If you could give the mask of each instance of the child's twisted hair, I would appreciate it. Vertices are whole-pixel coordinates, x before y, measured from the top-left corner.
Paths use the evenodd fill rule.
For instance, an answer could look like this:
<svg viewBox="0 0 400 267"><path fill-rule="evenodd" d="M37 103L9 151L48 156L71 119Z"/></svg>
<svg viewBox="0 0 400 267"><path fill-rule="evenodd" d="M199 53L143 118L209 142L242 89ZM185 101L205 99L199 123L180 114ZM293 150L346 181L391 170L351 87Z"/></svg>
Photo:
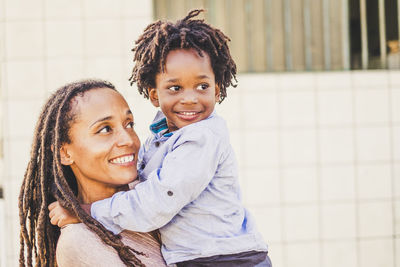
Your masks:
<svg viewBox="0 0 400 267"><path fill-rule="evenodd" d="M70 143L69 130L76 117L72 110L72 102L73 98L90 90L102 88L116 89L113 85L105 81L97 80L85 80L68 84L57 90L48 100L43 108L35 129L30 159L21 188L19 197L20 237L20 255L19 262L20 266L32 266L34 260L36 266L57 266L55 255L56 244L60 233L59 227L51 225L49 217L48 205L53 201L57 200L83 222L89 229L97 234L105 244L112 246L117 252L122 261L128 266L145 266L134 254L143 254L123 244L120 237L107 230L97 221L87 214L81 207L76 197L77 191L77 182L69 166L62 166L60 158L60 149L63 144Z"/></svg>
<svg viewBox="0 0 400 267"><path fill-rule="evenodd" d="M221 31L205 23L203 19L192 19L205 10L192 10L186 17L178 21L174 24L170 22L157 21L147 26L143 33L136 42L136 46L132 50L134 53L133 61L136 63L133 69L130 79L131 85L136 82L138 87L139 93L144 95L148 99L148 88L155 88L155 78L156 74L164 70L166 58L169 52L176 49L187 49L191 48L196 49L200 56L203 56L203 52L207 53L211 61L211 65L215 76L216 83L220 88L220 94L219 103L221 103L227 95L226 88L230 86L236 86L232 81L233 78L236 82L236 65L231 56L228 45L229 38Z"/></svg>

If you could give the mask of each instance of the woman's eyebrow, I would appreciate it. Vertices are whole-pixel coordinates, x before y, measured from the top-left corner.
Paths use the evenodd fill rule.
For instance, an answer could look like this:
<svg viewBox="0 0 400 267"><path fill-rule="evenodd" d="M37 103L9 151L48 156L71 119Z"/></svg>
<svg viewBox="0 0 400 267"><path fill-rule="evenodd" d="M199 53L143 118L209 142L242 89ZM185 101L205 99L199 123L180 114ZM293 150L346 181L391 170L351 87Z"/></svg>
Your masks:
<svg viewBox="0 0 400 267"><path fill-rule="evenodd" d="M97 123L105 121L112 119L112 116L107 116L105 117L104 117L95 121L95 122L90 125L90 127L91 127Z"/></svg>

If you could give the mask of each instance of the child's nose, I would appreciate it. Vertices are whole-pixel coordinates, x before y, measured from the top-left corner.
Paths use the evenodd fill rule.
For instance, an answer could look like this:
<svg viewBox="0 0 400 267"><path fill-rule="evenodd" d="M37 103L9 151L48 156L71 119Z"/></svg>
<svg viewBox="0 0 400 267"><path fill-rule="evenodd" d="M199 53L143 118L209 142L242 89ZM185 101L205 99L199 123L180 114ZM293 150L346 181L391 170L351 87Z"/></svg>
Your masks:
<svg viewBox="0 0 400 267"><path fill-rule="evenodd" d="M184 93L181 99L181 103L184 104L194 104L198 103L198 99L196 93L190 90L188 90L188 91Z"/></svg>

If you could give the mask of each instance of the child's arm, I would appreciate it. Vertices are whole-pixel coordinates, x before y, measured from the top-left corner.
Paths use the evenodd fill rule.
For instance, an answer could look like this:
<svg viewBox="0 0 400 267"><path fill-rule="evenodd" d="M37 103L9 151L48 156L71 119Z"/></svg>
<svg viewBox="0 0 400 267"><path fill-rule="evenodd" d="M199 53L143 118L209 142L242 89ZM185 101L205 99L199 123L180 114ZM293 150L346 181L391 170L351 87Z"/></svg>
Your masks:
<svg viewBox="0 0 400 267"><path fill-rule="evenodd" d="M195 129L191 128L190 132L186 132L184 136L180 136L178 140L175 144L173 150L166 155L162 163L162 168L153 171L149 176L147 180L139 184L132 190L125 192L117 192L113 197L93 203L91 209L91 215L100 222L108 229L118 234L122 229L126 229L134 231L148 232L161 227L168 223L183 207L198 197L210 182L216 172L218 164L223 156L220 151L219 147L221 144L219 137L207 129Z"/></svg>
<svg viewBox="0 0 400 267"><path fill-rule="evenodd" d="M80 223L80 220L63 207L62 207L58 201L52 203L48 206L49 210L49 215L51 224L61 227L68 224ZM89 210L87 211L90 215L90 207L89 205Z"/></svg>

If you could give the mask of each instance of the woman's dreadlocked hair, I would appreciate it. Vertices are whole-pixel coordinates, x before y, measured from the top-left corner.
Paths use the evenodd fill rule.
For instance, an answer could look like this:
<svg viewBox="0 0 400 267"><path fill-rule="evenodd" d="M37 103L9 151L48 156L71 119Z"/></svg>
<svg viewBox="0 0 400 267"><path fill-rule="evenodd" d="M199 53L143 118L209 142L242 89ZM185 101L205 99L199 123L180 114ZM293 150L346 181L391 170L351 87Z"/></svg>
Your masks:
<svg viewBox="0 0 400 267"><path fill-rule="evenodd" d="M20 266L32 266L34 260L36 266L57 266L55 255L56 245L60 232L58 227L50 224L48 205L56 200L71 212L92 231L96 233L104 243L113 247L117 252L123 263L129 266L144 266L135 254L143 255L143 254L123 244L120 237L107 230L97 221L90 216L81 208L76 196L77 192L77 183L70 167L61 164L60 155L60 149L63 144L70 143L69 131L76 118L72 108L74 96L83 96L85 92L100 88L108 88L115 91L115 86L105 81L97 80L85 80L65 85L52 94L42 109L34 134L34 138L31 150L31 155L21 188L19 197L20 237Z"/></svg>
<svg viewBox="0 0 400 267"><path fill-rule="evenodd" d="M221 103L227 95L226 88L230 86L236 86L232 81L233 78L236 82L236 65L231 56L228 45L229 38L221 31L205 23L203 19L192 19L205 10L192 10L186 17L178 21L174 24L170 22L157 21L147 26L143 33L136 42L136 46L131 50L135 53L133 61L136 63L130 78L131 85L136 82L140 94L143 94L145 98L149 97L148 92L148 88L155 88L155 78L156 74L164 71L166 58L169 52L176 49L187 49L191 48L196 49L199 55L202 56L204 52L208 54L215 77L216 83L220 88L220 94L219 103Z"/></svg>

